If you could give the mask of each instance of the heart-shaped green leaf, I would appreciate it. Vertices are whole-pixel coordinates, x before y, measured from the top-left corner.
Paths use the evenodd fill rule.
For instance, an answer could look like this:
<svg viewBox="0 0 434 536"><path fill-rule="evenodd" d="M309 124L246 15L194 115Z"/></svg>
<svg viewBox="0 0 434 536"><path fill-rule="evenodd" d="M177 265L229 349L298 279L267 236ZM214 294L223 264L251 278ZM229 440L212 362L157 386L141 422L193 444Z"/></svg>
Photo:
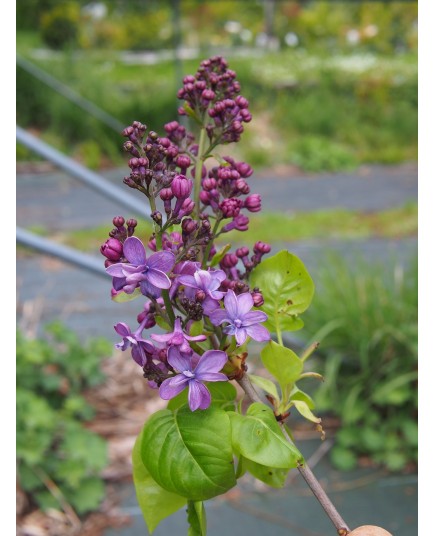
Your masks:
<svg viewBox="0 0 434 536"><path fill-rule="evenodd" d="M303 323L298 316L306 310L312 301L314 290L314 284L308 272L300 259L287 251L283 251L263 261L253 272L250 279L252 287L259 287L263 295L265 302L260 308L269 315L265 325L271 332L282 331L293 331L303 327Z"/></svg>
<svg viewBox="0 0 434 536"><path fill-rule="evenodd" d="M151 534L161 521L175 512L187 503L187 499L171 492L167 491L157 484L144 465L141 458L141 452L142 432L136 440L132 455L133 477L137 500L142 512L149 531Z"/></svg>
<svg viewBox="0 0 434 536"><path fill-rule="evenodd" d="M298 461L303 459L301 454L294 445L290 444L285 438L275 418L273 411L268 407L261 403L253 403L248 409L246 415L241 415L237 413L229 412L232 428L232 439L234 450L246 458L264 466L289 469L297 466Z"/></svg>
<svg viewBox="0 0 434 536"><path fill-rule="evenodd" d="M188 407L183 406L178 411L162 410L154 413L144 427L141 448L142 461L155 481L167 490L195 501L206 500L226 492L236 484L231 443L231 430L229 416L224 410L213 406L204 411L198 410L192 413Z"/></svg>

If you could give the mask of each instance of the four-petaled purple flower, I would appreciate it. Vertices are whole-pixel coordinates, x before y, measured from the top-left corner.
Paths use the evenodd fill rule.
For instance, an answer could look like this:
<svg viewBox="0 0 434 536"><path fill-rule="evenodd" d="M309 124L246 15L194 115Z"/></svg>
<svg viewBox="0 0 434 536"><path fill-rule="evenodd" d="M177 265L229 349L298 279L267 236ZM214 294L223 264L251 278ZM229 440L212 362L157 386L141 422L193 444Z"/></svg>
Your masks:
<svg viewBox="0 0 434 536"><path fill-rule="evenodd" d="M126 323L120 322L114 326L115 331L123 338L122 342L116 343L115 347L123 351L127 350L131 345L132 349L131 354L136 363L143 367L146 363L146 356L154 354L156 350L152 343L142 338L141 334L144 328L144 322L141 323L136 331L133 333Z"/></svg>
<svg viewBox="0 0 434 536"><path fill-rule="evenodd" d="M227 376L220 372L227 360L227 354L219 350L212 350L206 351L200 358L196 353L191 356L181 354L176 346L169 347L167 360L172 367L181 373L174 377L164 380L161 385L159 391L161 398L168 400L173 398L188 387L188 401L191 412L200 409L207 409L211 402L211 396L209 390L202 382L207 381L228 381Z"/></svg>
<svg viewBox="0 0 434 536"><path fill-rule="evenodd" d="M113 277L113 286L115 290L122 290L128 294L133 293L136 287L140 286L141 292L148 297L156 298L160 296L162 289L169 289L172 283L166 273L171 271L175 263L175 255L169 251L160 251L146 258L146 251L142 242L136 237L133 236L126 239L123 245L123 254L130 263L120 263L114 264L106 268L106 272Z"/></svg>
<svg viewBox="0 0 434 536"><path fill-rule="evenodd" d="M227 321L227 326L222 329L224 333L235 336L238 346L242 345L246 340L248 336L257 341L266 341L270 340L270 335L268 331L265 327L260 325L260 322L267 321L268 315L262 311L250 311L254 305L253 298L249 292L236 295L233 290L228 290L224 300L225 309L216 309L210 315L210 320L215 325L219 325Z"/></svg>
<svg viewBox="0 0 434 536"><path fill-rule="evenodd" d="M202 290L206 296L202 303L203 310L206 315L209 315L214 309L218 308L218 300L220 300L224 297L225 293L217 290L226 278L226 273L222 270L214 270L210 271L204 270L198 270L192 275L182 275L178 277L178 282L186 287L186 294L188 298L194 299L197 291Z"/></svg>
<svg viewBox="0 0 434 536"><path fill-rule="evenodd" d="M188 341L203 341L207 339L205 335L190 336L184 333L182 329L181 322L181 318L176 318L174 326L174 331L170 333L164 334L151 334L151 338L156 341L162 343L166 343L168 347L174 346L178 347L181 353L192 353L192 349L191 349Z"/></svg>

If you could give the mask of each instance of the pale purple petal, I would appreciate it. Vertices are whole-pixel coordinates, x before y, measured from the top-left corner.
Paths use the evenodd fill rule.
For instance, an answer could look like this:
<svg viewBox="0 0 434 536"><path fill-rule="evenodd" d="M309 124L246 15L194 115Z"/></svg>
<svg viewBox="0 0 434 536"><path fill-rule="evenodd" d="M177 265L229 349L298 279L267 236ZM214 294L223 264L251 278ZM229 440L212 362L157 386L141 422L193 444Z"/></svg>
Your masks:
<svg viewBox="0 0 434 536"><path fill-rule="evenodd" d="M237 345L240 346L246 341L247 337L247 329L241 328L236 328L235 331L235 337L237 341Z"/></svg>
<svg viewBox="0 0 434 536"><path fill-rule="evenodd" d="M169 289L171 284L169 277L163 272L157 269L152 268L146 273L148 281L154 286L160 289Z"/></svg>
<svg viewBox="0 0 434 536"><path fill-rule="evenodd" d="M194 276L190 275L182 275L178 277L178 282L183 285L188 287L197 288L197 284L195 279Z"/></svg>
<svg viewBox="0 0 434 536"><path fill-rule="evenodd" d="M208 390L204 385L199 382L195 380L189 380L189 386L188 401L191 411L194 411L198 409L207 409L211 402L211 398L210 394Z"/></svg>
<svg viewBox="0 0 434 536"><path fill-rule="evenodd" d="M200 335L192 336L184 334L185 339L188 341L203 341L207 339L206 335L202 334Z"/></svg>
<svg viewBox="0 0 434 536"><path fill-rule="evenodd" d="M146 355L142 346L143 345L137 344L132 347L131 353L132 357L136 363L142 367L144 367L144 366L146 362Z"/></svg>
<svg viewBox="0 0 434 536"><path fill-rule="evenodd" d="M253 299L250 293L248 292L240 294L237 296L239 316L244 316L244 314L251 310L254 304Z"/></svg>
<svg viewBox="0 0 434 536"><path fill-rule="evenodd" d="M159 389L159 393L161 398L165 400L169 400L175 397L187 387L189 380L186 376L180 374L172 378L169 378L163 381Z"/></svg>
<svg viewBox="0 0 434 536"><path fill-rule="evenodd" d="M206 372L198 375L196 375L196 379L200 381L209 381L213 382L218 381L228 381L228 377L225 374L216 372Z"/></svg>
<svg viewBox="0 0 434 536"><path fill-rule="evenodd" d="M243 327L252 326L250 325L255 324L266 321L268 318L267 314L262 311L250 311L242 316L242 323Z"/></svg>
<svg viewBox="0 0 434 536"><path fill-rule="evenodd" d="M160 297L161 294L161 290L153 285L147 280L144 280L140 282L140 287L142 294L149 297L156 298ZM124 287L124 291L125 289L127 287Z"/></svg>
<svg viewBox="0 0 434 536"><path fill-rule="evenodd" d="M224 301L225 309L227 310L228 314L229 317L234 320L238 317L238 307L237 298L233 290L229 289L226 294Z"/></svg>
<svg viewBox="0 0 434 536"><path fill-rule="evenodd" d="M204 353L194 371L195 375L200 375L206 372L220 372L223 367L226 363L228 358L226 353L220 350L209 350Z"/></svg>
<svg viewBox="0 0 434 536"><path fill-rule="evenodd" d="M212 324L217 326L223 323L224 322L230 322L231 320L228 315L227 311L224 309L214 309L209 316L210 320Z"/></svg>
<svg viewBox="0 0 434 536"><path fill-rule="evenodd" d="M113 289L117 291L122 290L126 283L126 278L124 277L114 277L113 280Z"/></svg>
<svg viewBox="0 0 434 536"><path fill-rule="evenodd" d="M259 342L266 341L270 340L270 334L268 330L263 326L258 324L250 326L249 326L245 328L246 331L249 336L253 339Z"/></svg>
<svg viewBox="0 0 434 536"><path fill-rule="evenodd" d="M197 287L198 287L205 290L208 289L212 281L212 280L211 276L209 272L204 270L199 270L194 274L194 278L196 282Z"/></svg>
<svg viewBox="0 0 434 536"><path fill-rule="evenodd" d="M113 277L120 278L124 278L125 276L124 277L123 267L126 266L124 263L118 263L109 266L106 268L106 272Z"/></svg>
<svg viewBox="0 0 434 536"><path fill-rule="evenodd" d="M226 278L226 273L222 270L213 270L209 273L211 273L213 279L216 279L221 284Z"/></svg>
<svg viewBox="0 0 434 536"><path fill-rule="evenodd" d="M201 305L202 305L204 314L208 316L215 310L219 308L220 306L217 300L215 300L209 296L207 296Z"/></svg>
<svg viewBox="0 0 434 536"><path fill-rule="evenodd" d="M130 263L137 266L146 264L146 252L143 244L139 238L133 236L126 239L123 246L123 251L125 256Z"/></svg>
<svg viewBox="0 0 434 536"><path fill-rule="evenodd" d="M188 357L181 354L177 347L171 346L168 351L168 356L167 360L172 367L180 372L187 371L191 371L192 369L191 359Z"/></svg>
<svg viewBox="0 0 434 536"><path fill-rule="evenodd" d="M138 272L134 273L128 274L126 278L128 282L128 284L137 283L138 283L146 278L146 276L142 273L136 273Z"/></svg>
<svg viewBox="0 0 434 536"><path fill-rule="evenodd" d="M114 328L117 334L118 333L121 337L125 337L131 334L131 331L129 327L126 323L120 322L115 325Z"/></svg>
<svg viewBox="0 0 434 536"><path fill-rule="evenodd" d="M200 270L200 264L199 262L187 261L182 261L184 262L177 263L173 270L173 273L181 275L181 274L185 275L190 274L188 275L193 275L199 268Z"/></svg>
<svg viewBox="0 0 434 536"><path fill-rule="evenodd" d="M226 293L221 291L213 290L209 290L208 293L211 298L216 300L220 300L224 297ZM220 285L219 283L218 287Z"/></svg>
<svg viewBox="0 0 434 536"><path fill-rule="evenodd" d="M165 343L169 341L172 337L172 333L169 333L165 334L151 334L151 339L161 343Z"/></svg>
<svg viewBox="0 0 434 536"><path fill-rule="evenodd" d="M129 264L122 264L122 270L125 277L129 277L131 274L142 273L146 267L145 265L141 265L137 266Z"/></svg>
<svg viewBox="0 0 434 536"><path fill-rule="evenodd" d="M132 294L135 290L137 286L137 285L134 281L132 284L125 285L124 284L123 289L126 294Z"/></svg>
<svg viewBox="0 0 434 536"><path fill-rule="evenodd" d="M172 252L168 251L160 251L150 256L147 263L148 267L154 269L159 270L163 272L170 272L175 264L175 256Z"/></svg>

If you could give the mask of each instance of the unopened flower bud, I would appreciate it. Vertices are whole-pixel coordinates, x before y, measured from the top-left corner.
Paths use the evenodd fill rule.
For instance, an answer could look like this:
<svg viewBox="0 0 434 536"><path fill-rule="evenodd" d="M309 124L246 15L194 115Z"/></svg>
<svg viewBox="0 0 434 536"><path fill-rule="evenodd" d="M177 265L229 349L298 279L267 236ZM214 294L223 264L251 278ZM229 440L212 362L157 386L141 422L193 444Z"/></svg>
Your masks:
<svg viewBox="0 0 434 536"><path fill-rule="evenodd" d="M225 254L220 263L221 267L230 269L236 266L238 262L238 257L234 254Z"/></svg>
<svg viewBox="0 0 434 536"><path fill-rule="evenodd" d="M239 248L235 251L236 256L241 259L246 256L249 255L249 250L246 246Z"/></svg>
<svg viewBox="0 0 434 536"><path fill-rule="evenodd" d="M253 302L255 307L259 307L263 305L264 303L264 299L262 294L256 287L251 294L253 299Z"/></svg>
<svg viewBox="0 0 434 536"><path fill-rule="evenodd" d="M155 211L151 213L151 217L154 222L158 225L161 226L162 222L162 216L161 212L157 211Z"/></svg>
<svg viewBox="0 0 434 536"><path fill-rule="evenodd" d="M261 241L259 241L255 243L253 249L254 253L258 254L262 254L262 255L270 252L271 250L271 246L268 244Z"/></svg>
<svg viewBox="0 0 434 536"><path fill-rule="evenodd" d="M122 243L118 240L114 238L110 238L100 247L100 251L109 261L119 261L123 254L123 247Z"/></svg>
<svg viewBox="0 0 434 536"><path fill-rule="evenodd" d="M115 217L114 217L112 221L113 221L113 225L118 228L122 227L124 225L125 221L125 219L121 216L117 216Z"/></svg>
<svg viewBox="0 0 434 536"><path fill-rule="evenodd" d="M254 195L250 195L245 199L244 203L244 207L251 212L259 212L261 209L261 198L259 194L252 194Z"/></svg>
<svg viewBox="0 0 434 536"><path fill-rule="evenodd" d="M193 180L189 179L182 175L177 175L173 180L171 184L171 188L174 195L176 197L179 199L181 198L185 198L189 196L192 190L193 186Z"/></svg>
<svg viewBox="0 0 434 536"><path fill-rule="evenodd" d="M206 297L206 293L202 290L198 290L195 295L195 300L200 303L204 301Z"/></svg>

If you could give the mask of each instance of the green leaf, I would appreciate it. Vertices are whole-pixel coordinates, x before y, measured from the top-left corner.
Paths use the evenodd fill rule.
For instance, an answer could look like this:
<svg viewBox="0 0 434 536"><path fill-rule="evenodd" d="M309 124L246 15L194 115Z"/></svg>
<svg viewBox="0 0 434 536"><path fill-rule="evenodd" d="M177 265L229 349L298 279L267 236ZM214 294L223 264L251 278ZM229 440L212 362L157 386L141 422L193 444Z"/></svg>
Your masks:
<svg viewBox="0 0 434 536"><path fill-rule="evenodd" d="M302 391L296 386L294 386L294 387L290 394L290 400L299 400L305 402L309 409L313 409L315 408L315 404L313 400L308 394L303 391Z"/></svg>
<svg viewBox="0 0 434 536"><path fill-rule="evenodd" d="M306 418L306 419L318 424L321 423L321 418L316 417L312 412L306 402L301 400L291 400L291 404L288 406L294 405L301 415Z"/></svg>
<svg viewBox="0 0 434 536"><path fill-rule="evenodd" d="M112 301L114 301L118 303L123 303L131 301L143 295L141 292L140 288L136 288L131 294L128 294L122 291L112 297Z"/></svg>
<svg viewBox="0 0 434 536"><path fill-rule="evenodd" d="M167 491L157 484L148 471L142 461L141 454L142 432L137 438L134 446L132 455L133 477L137 500L150 533L152 533L161 521L175 512L187 503L187 499L176 494Z"/></svg>
<svg viewBox="0 0 434 536"><path fill-rule="evenodd" d="M282 346L273 341L269 341L263 348L261 352L261 359L265 367L278 381L283 391L287 384L296 382L303 370L303 362L293 351L288 348Z"/></svg>
<svg viewBox="0 0 434 536"><path fill-rule="evenodd" d="M173 331L172 327L160 316L159 315L155 315L155 319L158 326L164 330L169 332Z"/></svg>
<svg viewBox="0 0 434 536"><path fill-rule="evenodd" d="M277 389L276 385L270 380L266 378L259 376L249 374L249 377L252 383L256 385L269 394L276 400L279 401L280 399Z"/></svg>
<svg viewBox="0 0 434 536"><path fill-rule="evenodd" d="M206 514L203 502L201 501L188 501L187 519L190 526L188 530L188 536L206 536Z"/></svg>
<svg viewBox="0 0 434 536"><path fill-rule="evenodd" d="M268 467L257 463L247 459L243 457L243 468L249 472L257 479L272 487L277 488L282 488L284 484L289 471L288 469L283 469L272 467Z"/></svg>
<svg viewBox="0 0 434 536"><path fill-rule="evenodd" d="M277 254L263 261L253 272L250 279L252 287L259 287L263 295L265 302L260 308L269 315L268 321L264 324L271 332L282 331L293 331L303 327L303 322L297 316L306 310L311 303L314 293L314 284L307 270L299 258L287 251L282 251Z"/></svg>
<svg viewBox="0 0 434 536"><path fill-rule="evenodd" d="M248 459L262 465L277 468L286 468L288 469L296 467L298 462L304 458L294 445L290 444L285 438L275 418L273 411L265 405L260 403L253 403L248 409L246 415L240 415L236 413L229 412L232 428L232 440L235 450Z"/></svg>
<svg viewBox="0 0 434 536"><path fill-rule="evenodd" d="M211 393L211 402L212 406L217 406L219 407L233 409L234 405L234 401L237 395L237 392L235 388L229 381L227 382L221 381L223 382L210 382L205 385ZM188 389L184 389L182 392L168 402L167 408L173 411L188 404Z"/></svg>
<svg viewBox="0 0 434 536"><path fill-rule="evenodd" d="M103 480L98 477L90 477L81 481L80 488L64 493L66 498L73 506L76 511L81 514L89 511L96 510L105 495L105 486Z"/></svg>
<svg viewBox="0 0 434 536"><path fill-rule="evenodd" d="M184 406L177 411L161 410L154 414L144 426L141 450L142 460L151 475L158 484L168 490L195 501L206 500L226 492L236 484L233 462L230 421L228 414L223 410L214 406L202 411L191 412L188 407Z"/></svg>
<svg viewBox="0 0 434 536"><path fill-rule="evenodd" d="M190 332L189 335L192 336L196 336L204 334L204 322L202 318L201 320L193 322L190 328Z"/></svg>
<svg viewBox="0 0 434 536"><path fill-rule="evenodd" d="M231 247L231 244L226 244L226 245L222 247L219 251L216 252L211 261L210 266L212 267L217 265L228 251Z"/></svg>

